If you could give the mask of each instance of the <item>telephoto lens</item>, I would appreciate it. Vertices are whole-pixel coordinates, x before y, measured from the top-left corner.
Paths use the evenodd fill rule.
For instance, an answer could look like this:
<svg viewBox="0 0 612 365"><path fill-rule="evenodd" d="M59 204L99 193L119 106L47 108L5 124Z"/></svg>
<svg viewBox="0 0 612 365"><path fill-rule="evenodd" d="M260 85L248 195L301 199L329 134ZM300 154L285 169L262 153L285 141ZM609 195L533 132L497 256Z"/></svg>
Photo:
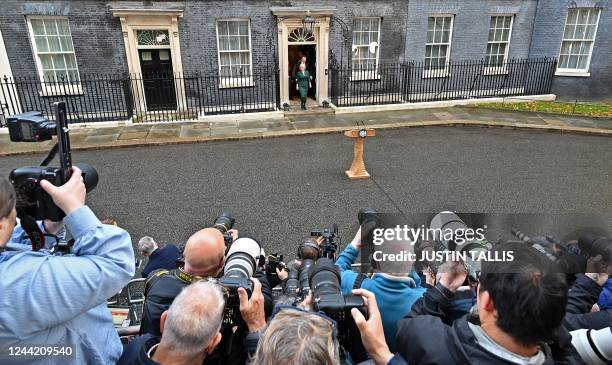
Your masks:
<svg viewBox="0 0 612 365"><path fill-rule="evenodd" d="M224 209L220 215L216 218L213 224L213 227L217 229L222 233L224 234L232 228L235 222L235 218L232 217L230 212L226 209Z"/></svg>
<svg viewBox="0 0 612 365"><path fill-rule="evenodd" d="M305 297L310 289L310 272L312 271L312 267L315 265L315 261L310 259L306 259L302 261L301 266L299 270L299 287L301 294Z"/></svg>
<svg viewBox="0 0 612 365"><path fill-rule="evenodd" d="M228 295L224 312L224 317L223 322L227 324L234 325L241 323L241 318L239 310L240 301L238 295L238 289L243 288L250 299L253 287L250 279L257 268L258 259L261 253L261 248L259 243L255 239L243 237L236 240L228 252L223 276L219 280L219 284L226 288Z"/></svg>
<svg viewBox="0 0 612 365"><path fill-rule="evenodd" d="M570 332L572 336L572 344L585 364L594 365L605 365L612 362L612 327L607 327L599 330L585 329L574 330Z"/></svg>
<svg viewBox="0 0 612 365"><path fill-rule="evenodd" d="M244 237L242 238L238 238L233 244L228 252L223 277L234 278L251 278L257 266L257 262L261 252L260 244L255 239Z"/></svg>
<svg viewBox="0 0 612 365"><path fill-rule="evenodd" d="M292 297L296 297L298 292L299 284L299 271L293 268L288 271L288 276L284 284L283 289L283 294Z"/></svg>

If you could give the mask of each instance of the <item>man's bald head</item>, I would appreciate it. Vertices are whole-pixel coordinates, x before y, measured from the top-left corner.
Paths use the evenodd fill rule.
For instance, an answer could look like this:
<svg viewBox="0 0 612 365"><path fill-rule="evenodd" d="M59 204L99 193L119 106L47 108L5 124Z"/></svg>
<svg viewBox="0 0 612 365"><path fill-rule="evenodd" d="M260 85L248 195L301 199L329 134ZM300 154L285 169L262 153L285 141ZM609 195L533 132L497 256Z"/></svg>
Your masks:
<svg viewBox="0 0 612 365"><path fill-rule="evenodd" d="M188 240L185 246L184 252L185 262L185 271L193 275L204 276L215 276L223 267L224 263L225 247L224 238L220 231L214 228L205 228L193 234Z"/></svg>

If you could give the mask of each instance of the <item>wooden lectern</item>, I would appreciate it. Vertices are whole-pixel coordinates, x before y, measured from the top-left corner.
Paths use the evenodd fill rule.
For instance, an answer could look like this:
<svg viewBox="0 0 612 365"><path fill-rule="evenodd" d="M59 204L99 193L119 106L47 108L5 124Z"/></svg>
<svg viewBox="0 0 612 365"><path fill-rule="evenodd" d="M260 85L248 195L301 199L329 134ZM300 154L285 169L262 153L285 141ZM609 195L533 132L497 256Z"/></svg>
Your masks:
<svg viewBox="0 0 612 365"><path fill-rule="evenodd" d="M370 174L366 171L364 162L363 158L364 138L371 137L375 136L375 129L361 129L359 130L353 130L345 131L344 135L355 140L354 151L354 157L351 166L349 170L345 171L349 179L366 179L370 177Z"/></svg>

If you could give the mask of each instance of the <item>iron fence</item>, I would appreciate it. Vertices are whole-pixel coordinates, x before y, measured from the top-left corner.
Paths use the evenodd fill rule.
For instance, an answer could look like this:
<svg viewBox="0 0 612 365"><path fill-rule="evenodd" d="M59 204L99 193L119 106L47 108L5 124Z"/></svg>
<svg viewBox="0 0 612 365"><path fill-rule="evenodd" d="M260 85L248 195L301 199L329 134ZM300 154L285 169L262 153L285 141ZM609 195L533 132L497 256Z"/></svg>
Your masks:
<svg viewBox="0 0 612 365"><path fill-rule="evenodd" d="M500 65L490 66L483 60L450 61L444 64L436 65L424 61L398 64L380 64L374 67L338 67L330 69L330 101L338 107L368 105L374 105L479 98L544 94L550 93L557 60L552 58L538 58L536 59L512 59Z"/></svg>
<svg viewBox="0 0 612 365"><path fill-rule="evenodd" d="M169 74L136 74L116 75L94 74L81 75L77 80L39 78L35 76L9 78L5 76L0 79L0 122L4 116L30 111L41 111L48 118L53 119L51 103L62 100L67 102L68 119L70 123L86 123L108 121L119 121L131 119L135 122L192 120L207 115L272 111L280 109L279 79L277 69L262 69L247 73L239 72L231 78L213 73Z"/></svg>

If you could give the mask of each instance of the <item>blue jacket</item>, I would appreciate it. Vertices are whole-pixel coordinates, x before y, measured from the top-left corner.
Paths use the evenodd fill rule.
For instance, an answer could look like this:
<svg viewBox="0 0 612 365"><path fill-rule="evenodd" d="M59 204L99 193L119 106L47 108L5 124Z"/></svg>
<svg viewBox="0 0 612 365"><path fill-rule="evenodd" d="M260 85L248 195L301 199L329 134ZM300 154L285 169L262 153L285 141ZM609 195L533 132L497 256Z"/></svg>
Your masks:
<svg viewBox="0 0 612 365"><path fill-rule="evenodd" d="M85 206L74 211L63 220L75 241L71 256L54 256L43 250L39 251L3 252L0 257L0 363L21 364L115 364L121 355L122 347L106 303L107 299L118 292L134 274L134 255L129 234L121 228L102 224L90 209ZM27 345L72 346L71 357L7 357L9 347Z"/></svg>
<svg viewBox="0 0 612 365"><path fill-rule="evenodd" d="M154 271L159 269L163 269L172 270L177 268L176 260L180 257L181 253L175 245L171 244L168 244L163 247L158 248L150 254L148 262L141 272L142 278L147 278L150 273Z"/></svg>
<svg viewBox="0 0 612 365"><path fill-rule="evenodd" d="M383 324L386 341L392 353L396 351L395 342L395 335L398 321L402 319L411 310L412 304L418 300L425 293L425 288L421 287L421 281L417 274L413 270L409 277L401 278L379 273L374 274L371 278L365 278L362 282L360 287L375 293L377 303L380 310ZM351 270L351 265L356 261L359 251L350 243L341 254L337 258L336 265L340 268L341 274L341 290L343 294L350 294L358 275L358 273Z"/></svg>

